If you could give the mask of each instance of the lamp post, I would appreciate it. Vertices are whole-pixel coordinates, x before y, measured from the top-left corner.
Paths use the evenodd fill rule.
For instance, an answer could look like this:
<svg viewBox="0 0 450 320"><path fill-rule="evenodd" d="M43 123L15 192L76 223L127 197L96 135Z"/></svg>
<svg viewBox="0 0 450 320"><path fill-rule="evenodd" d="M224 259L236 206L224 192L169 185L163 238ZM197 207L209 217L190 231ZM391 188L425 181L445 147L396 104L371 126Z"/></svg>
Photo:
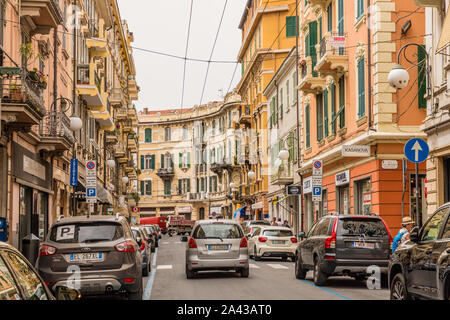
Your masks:
<svg viewBox="0 0 450 320"><path fill-rule="evenodd" d="M412 61L407 57L406 53L407 47L414 46L423 51L425 55L425 70L427 74L426 78L429 79L429 83L427 83L427 93L431 93L431 97L432 107L434 104L433 79L431 75L431 68L429 64L429 55L425 48L421 45L416 43L407 43L400 48L397 57L397 64L393 67L388 76L388 81L391 86L397 90L402 89L407 87L409 83L410 77L407 69L404 68L400 63L400 59L402 54L407 62L416 67L420 68L424 61ZM415 181L416 189L415 193L416 207L416 219L419 229L422 225L422 216L419 211L419 192L418 169L418 162L415 165Z"/></svg>

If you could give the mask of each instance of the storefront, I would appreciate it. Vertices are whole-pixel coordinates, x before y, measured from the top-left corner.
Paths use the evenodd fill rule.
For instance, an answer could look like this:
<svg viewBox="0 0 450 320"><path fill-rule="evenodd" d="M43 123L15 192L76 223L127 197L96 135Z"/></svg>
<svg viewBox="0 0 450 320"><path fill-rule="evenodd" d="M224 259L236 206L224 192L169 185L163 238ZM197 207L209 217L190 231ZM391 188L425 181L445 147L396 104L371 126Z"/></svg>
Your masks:
<svg viewBox="0 0 450 320"><path fill-rule="evenodd" d="M193 209L189 206L184 206L182 207L178 207L177 210L177 214L180 215L184 215L186 220L191 220L192 210Z"/></svg>

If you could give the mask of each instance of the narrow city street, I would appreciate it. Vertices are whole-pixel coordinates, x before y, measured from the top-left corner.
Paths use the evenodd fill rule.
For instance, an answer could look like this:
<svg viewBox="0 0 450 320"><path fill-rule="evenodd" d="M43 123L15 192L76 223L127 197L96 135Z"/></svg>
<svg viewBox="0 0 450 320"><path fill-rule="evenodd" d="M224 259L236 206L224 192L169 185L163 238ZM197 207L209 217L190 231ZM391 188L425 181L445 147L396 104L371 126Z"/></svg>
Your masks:
<svg viewBox="0 0 450 320"><path fill-rule="evenodd" d="M202 272L197 278L187 280L185 272L185 251L186 243L180 242L180 236L169 237L165 234L159 243L159 247L153 255L153 262L152 271L144 281L144 299L159 300L382 300L389 299L389 290L385 288L378 290L368 290L365 282L346 277L331 277L324 288L315 286L312 281L312 271L308 275L305 281L297 280L294 275L294 262L282 262L278 259L270 259L259 261L250 260L250 278L242 278L236 272Z"/></svg>

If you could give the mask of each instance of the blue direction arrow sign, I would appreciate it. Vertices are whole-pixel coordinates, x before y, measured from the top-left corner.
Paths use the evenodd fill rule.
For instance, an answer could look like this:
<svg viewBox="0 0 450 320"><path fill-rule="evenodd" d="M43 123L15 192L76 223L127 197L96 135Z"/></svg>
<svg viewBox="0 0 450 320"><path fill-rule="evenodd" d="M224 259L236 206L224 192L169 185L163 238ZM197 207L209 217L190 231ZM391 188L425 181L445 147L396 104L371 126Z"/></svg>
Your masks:
<svg viewBox="0 0 450 320"><path fill-rule="evenodd" d="M421 163L427 159L429 154L429 147L427 143L423 140L421 139L416 138L409 140L405 145L404 149L404 153L408 160L414 163Z"/></svg>

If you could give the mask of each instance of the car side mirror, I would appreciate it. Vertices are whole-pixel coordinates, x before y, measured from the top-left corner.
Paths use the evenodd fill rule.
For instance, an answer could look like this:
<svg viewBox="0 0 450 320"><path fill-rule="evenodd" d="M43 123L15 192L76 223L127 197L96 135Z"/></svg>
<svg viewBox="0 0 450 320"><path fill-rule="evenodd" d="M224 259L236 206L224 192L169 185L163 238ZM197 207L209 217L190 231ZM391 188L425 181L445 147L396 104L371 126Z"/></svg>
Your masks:
<svg viewBox="0 0 450 320"><path fill-rule="evenodd" d="M298 238L302 239L306 238L306 233L302 231L298 233Z"/></svg>
<svg viewBox="0 0 450 320"><path fill-rule="evenodd" d="M411 230L410 235L410 241L412 241L414 243L418 243L419 241L419 228L417 227L415 227Z"/></svg>
<svg viewBox="0 0 450 320"><path fill-rule="evenodd" d="M188 242L187 236L183 236L182 238L181 236L181 242Z"/></svg>
<svg viewBox="0 0 450 320"><path fill-rule="evenodd" d="M71 288L65 287L57 287L56 292L56 299L59 300L71 300L69 301L80 300L81 298L81 293L79 290Z"/></svg>

